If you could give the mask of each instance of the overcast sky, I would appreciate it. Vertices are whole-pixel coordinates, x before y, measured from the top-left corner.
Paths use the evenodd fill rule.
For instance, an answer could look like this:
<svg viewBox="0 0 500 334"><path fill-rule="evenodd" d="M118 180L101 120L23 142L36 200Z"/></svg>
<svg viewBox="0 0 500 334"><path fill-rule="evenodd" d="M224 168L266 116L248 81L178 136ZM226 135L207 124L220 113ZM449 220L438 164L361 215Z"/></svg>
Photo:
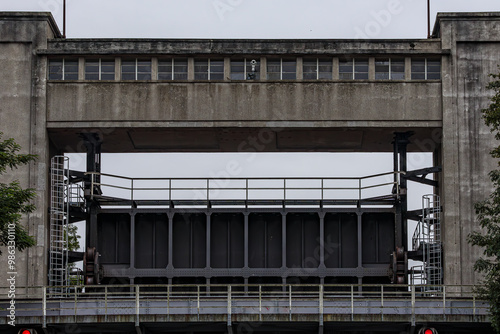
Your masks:
<svg viewBox="0 0 500 334"><path fill-rule="evenodd" d="M101 37L142 38L148 37L161 38L427 38L427 0L215 0L67 0L67 38ZM433 25L437 12L478 11L500 11L500 0L431 0L431 20ZM51 11L62 29L62 0L0 0L0 10Z"/></svg>

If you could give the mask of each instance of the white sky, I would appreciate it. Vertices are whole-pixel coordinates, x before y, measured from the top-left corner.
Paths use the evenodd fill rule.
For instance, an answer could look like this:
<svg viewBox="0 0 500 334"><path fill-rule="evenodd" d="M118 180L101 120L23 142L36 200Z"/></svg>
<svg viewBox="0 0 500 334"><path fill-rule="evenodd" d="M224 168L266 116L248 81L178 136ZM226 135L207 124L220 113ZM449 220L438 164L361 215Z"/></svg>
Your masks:
<svg viewBox="0 0 500 334"><path fill-rule="evenodd" d="M67 0L67 38L115 37L126 38L322 38L427 38L427 0L215 0ZM500 0L431 0L431 25L433 26L437 12L490 11L500 11ZM0 10L51 11L62 29L62 0L0 0Z"/></svg>

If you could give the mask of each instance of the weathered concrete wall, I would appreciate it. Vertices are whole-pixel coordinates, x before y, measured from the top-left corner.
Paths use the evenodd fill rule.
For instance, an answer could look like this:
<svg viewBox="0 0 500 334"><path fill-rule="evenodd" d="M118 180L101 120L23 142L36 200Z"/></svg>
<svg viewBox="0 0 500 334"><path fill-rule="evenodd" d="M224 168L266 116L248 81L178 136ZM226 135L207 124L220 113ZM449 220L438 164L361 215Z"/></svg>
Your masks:
<svg viewBox="0 0 500 334"><path fill-rule="evenodd" d="M305 83L113 83L48 83L48 96L47 109L49 122L73 122L73 127L80 127L79 122L97 121L133 121L139 126L146 121L225 121L244 127L247 121L368 121L375 120L385 122L385 127L391 127L396 121L441 121L441 86L440 82L430 83L417 82L391 83L376 82L362 83L335 83L331 82Z"/></svg>
<svg viewBox="0 0 500 334"><path fill-rule="evenodd" d="M481 109L487 107L492 93L484 87L492 80L488 77L488 73L498 73L497 67L500 63L500 17L483 17L471 15L467 21L444 15L441 18L441 35L443 47L451 49L452 55L443 66L443 129L442 158L443 170L441 191L444 209L444 221L443 225L445 284L474 284L479 282L480 277L473 269L473 265L482 252L480 248L470 246L467 242L467 235L478 228L475 218L474 204L488 196L492 189L488 173L497 167L496 161L489 157L489 151L497 144L481 117Z"/></svg>
<svg viewBox="0 0 500 334"><path fill-rule="evenodd" d="M47 187L48 165L48 140L45 122L46 116L45 103L46 83L45 58L38 58L35 53L38 48L45 48L48 39L58 32L50 15L38 13L18 14L12 13L0 16L0 58L2 65L2 74L0 78L0 132L4 132L3 139L14 137L16 142L22 146L22 153L29 153L39 155L36 162L8 173L0 178L1 182L9 182L16 179L20 181L22 187L29 187L36 190L36 211L23 219L22 224L35 239L38 244L34 247L16 254L17 286L32 286L46 284L47 262L46 250L48 226L47 221L48 191ZM3 254L0 258L0 286L7 286L7 263L6 250L2 249Z"/></svg>

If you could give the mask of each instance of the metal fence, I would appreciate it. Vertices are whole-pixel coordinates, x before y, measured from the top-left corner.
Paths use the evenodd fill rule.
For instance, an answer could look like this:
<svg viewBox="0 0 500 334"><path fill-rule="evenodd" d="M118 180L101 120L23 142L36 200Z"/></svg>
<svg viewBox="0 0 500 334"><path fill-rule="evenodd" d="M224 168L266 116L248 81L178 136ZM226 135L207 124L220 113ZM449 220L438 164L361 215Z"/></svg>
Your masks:
<svg viewBox="0 0 500 334"><path fill-rule="evenodd" d="M88 173L92 178L91 197L100 196L95 190L100 190L104 196L118 198L129 201L150 201L154 200L173 201L241 201L245 203L262 200L277 201L286 201L301 200L320 201L346 199L351 200L362 200L392 196L399 196L399 176L404 172L390 172L362 177L296 178L271 177L267 178L145 178L133 178L101 173Z"/></svg>
<svg viewBox="0 0 500 334"><path fill-rule="evenodd" d="M251 321L264 321L278 317L283 321L295 321L299 319L312 319L321 323L333 318L337 321L362 321L367 317L374 321L401 319L413 322L427 320L431 318L435 321L463 321L464 317L470 321L485 321L489 304L476 298L473 286L437 286L433 289L427 286L401 285L331 285L327 284L307 285L220 285L127 285L105 286L72 286L67 288L68 293L62 299L59 290L54 292L52 287L30 288L17 295L16 313L18 317L40 317L45 325L51 319L71 318L76 323L79 317L99 316L101 320L108 321L109 317L130 316L138 323L143 315L162 315L167 322L178 316L189 316L190 321L225 319L229 324L234 317ZM9 301L0 301L0 307L4 310ZM7 311L0 311L0 316L4 316ZM2 291L4 297L6 291Z"/></svg>

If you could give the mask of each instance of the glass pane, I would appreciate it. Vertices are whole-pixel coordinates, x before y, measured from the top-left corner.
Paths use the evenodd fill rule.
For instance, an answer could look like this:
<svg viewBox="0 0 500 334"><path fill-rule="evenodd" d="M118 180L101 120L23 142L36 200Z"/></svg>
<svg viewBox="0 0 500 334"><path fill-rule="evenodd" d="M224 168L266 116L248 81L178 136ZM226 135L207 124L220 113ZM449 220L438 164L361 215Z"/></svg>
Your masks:
<svg viewBox="0 0 500 334"><path fill-rule="evenodd" d="M378 80L388 80L389 78L389 73L387 72L379 72L377 73L376 71L375 75L375 79Z"/></svg>
<svg viewBox="0 0 500 334"><path fill-rule="evenodd" d="M210 80L223 80L224 78L224 77L223 73L212 73L210 76Z"/></svg>
<svg viewBox="0 0 500 334"><path fill-rule="evenodd" d="M206 72L197 72L199 73L195 73L195 79L198 80L208 80L208 73Z"/></svg>
<svg viewBox="0 0 500 334"><path fill-rule="evenodd" d="M159 71L158 76L158 80L172 80L172 74L170 73L166 74L168 73L160 73Z"/></svg>
<svg viewBox="0 0 500 334"><path fill-rule="evenodd" d="M425 78L425 73L415 72L413 72L411 76L411 79L414 80L424 80Z"/></svg>
<svg viewBox="0 0 500 334"><path fill-rule="evenodd" d="M233 80L245 80L245 74L241 72L232 72L230 77L232 81Z"/></svg>
<svg viewBox="0 0 500 334"><path fill-rule="evenodd" d="M85 73L99 73L99 65L91 64L86 64L85 71Z"/></svg>
<svg viewBox="0 0 500 334"><path fill-rule="evenodd" d="M391 80L404 80L405 78L405 73L403 72L404 73L398 72L392 72L391 75Z"/></svg>
<svg viewBox="0 0 500 334"><path fill-rule="evenodd" d="M101 73L101 80L115 80L115 76L114 73Z"/></svg>
<svg viewBox="0 0 500 334"><path fill-rule="evenodd" d="M292 73L284 72L282 75L282 79L285 80L295 80L296 78L296 73Z"/></svg>
<svg viewBox="0 0 500 334"><path fill-rule="evenodd" d="M280 80L280 73L270 72L269 71L267 76L269 80Z"/></svg>
<svg viewBox="0 0 500 334"><path fill-rule="evenodd" d="M122 72L131 73L135 73L135 65L128 65L124 64L126 65L122 65Z"/></svg>
<svg viewBox="0 0 500 334"><path fill-rule="evenodd" d="M174 73L174 80L187 80L187 73Z"/></svg>
<svg viewBox="0 0 500 334"><path fill-rule="evenodd" d="M65 73L64 78L66 80L78 80L78 73L74 73L70 72L71 73Z"/></svg>
<svg viewBox="0 0 500 334"><path fill-rule="evenodd" d="M110 65L106 64L102 64L101 67L101 72L106 73L113 73L114 75L115 70L115 66L114 64Z"/></svg>
<svg viewBox="0 0 500 334"><path fill-rule="evenodd" d="M349 64L347 63L343 64L340 64L339 67L339 73L352 73L353 71L353 67L352 63Z"/></svg>
<svg viewBox="0 0 500 334"><path fill-rule="evenodd" d="M339 79L344 80L352 80L353 78L353 74L351 73L339 73Z"/></svg>
<svg viewBox="0 0 500 334"><path fill-rule="evenodd" d="M368 79L368 73L355 73L355 79L363 80Z"/></svg>
<svg viewBox="0 0 500 334"><path fill-rule="evenodd" d="M331 68L327 71L321 71L321 69L320 68L320 73L318 75L318 79L327 79L331 80L332 78L332 70Z"/></svg>
<svg viewBox="0 0 500 334"><path fill-rule="evenodd" d="M317 78L317 74L315 73L308 73L304 72L303 77L303 79L308 80L316 80Z"/></svg>
<svg viewBox="0 0 500 334"><path fill-rule="evenodd" d="M427 78L429 80L437 80L441 79L440 73L428 73Z"/></svg>
<svg viewBox="0 0 500 334"><path fill-rule="evenodd" d="M97 73L86 73L85 78L85 80L99 80L99 74Z"/></svg>
<svg viewBox="0 0 500 334"><path fill-rule="evenodd" d="M122 71L122 80L133 80L137 79L135 77L135 73L123 73Z"/></svg>
<svg viewBox="0 0 500 334"><path fill-rule="evenodd" d="M137 80L151 80L151 73L138 73L137 76Z"/></svg>

